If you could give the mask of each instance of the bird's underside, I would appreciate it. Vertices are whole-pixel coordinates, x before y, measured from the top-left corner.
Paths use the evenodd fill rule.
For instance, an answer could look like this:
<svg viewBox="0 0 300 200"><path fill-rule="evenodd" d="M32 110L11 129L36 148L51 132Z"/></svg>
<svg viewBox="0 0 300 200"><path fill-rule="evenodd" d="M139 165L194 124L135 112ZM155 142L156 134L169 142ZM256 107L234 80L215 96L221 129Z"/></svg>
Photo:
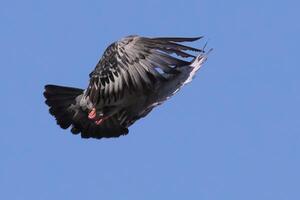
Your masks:
<svg viewBox="0 0 300 200"><path fill-rule="evenodd" d="M50 107L49 112L55 117L58 124L61 128L65 129L71 126L71 132L75 134L80 134L84 138L102 138L117 137L128 133L128 127L133 124L136 120L146 116L154 107L160 104L174 94L185 84L191 81L196 72L202 65L207 57L204 48L200 49L195 48L181 44L181 42L191 42L199 39L202 37L192 38L150 38L135 36L129 36L110 45L105 51L102 57L90 75L90 81L86 90L74 88L52 85L46 85L44 95L46 98L46 104ZM199 52L196 56L189 52Z"/></svg>

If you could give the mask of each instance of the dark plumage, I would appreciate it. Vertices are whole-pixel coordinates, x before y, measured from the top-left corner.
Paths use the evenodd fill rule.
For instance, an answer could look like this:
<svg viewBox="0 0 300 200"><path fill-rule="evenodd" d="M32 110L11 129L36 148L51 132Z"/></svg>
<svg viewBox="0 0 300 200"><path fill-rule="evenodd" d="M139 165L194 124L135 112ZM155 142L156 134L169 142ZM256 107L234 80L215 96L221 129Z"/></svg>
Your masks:
<svg viewBox="0 0 300 200"><path fill-rule="evenodd" d="M105 51L102 57L90 75L90 81L86 90L68 87L52 85L46 85L44 95L46 99L46 104L50 107L49 112L55 117L58 124L61 128L66 129L71 126L71 132L74 134L80 134L84 138L102 138L117 137L128 133L128 127L141 117L145 117L154 107L160 104L174 94L185 84L191 81L196 72L206 60L207 56L203 49L199 49L183 45L178 43L185 42L191 42L199 39L202 37L190 38L150 38L135 36L128 36L110 45ZM198 56L192 55L192 52L198 52ZM189 58L193 59L190 61L186 60ZM180 56L185 59L179 59Z"/></svg>

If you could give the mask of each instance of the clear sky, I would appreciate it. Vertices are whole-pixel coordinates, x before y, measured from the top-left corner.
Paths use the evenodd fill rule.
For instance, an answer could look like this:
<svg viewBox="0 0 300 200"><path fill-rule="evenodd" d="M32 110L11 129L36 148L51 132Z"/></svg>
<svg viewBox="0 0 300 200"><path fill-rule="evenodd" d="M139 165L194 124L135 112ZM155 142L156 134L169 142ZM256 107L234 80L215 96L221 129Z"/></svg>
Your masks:
<svg viewBox="0 0 300 200"><path fill-rule="evenodd" d="M23 199L79 199L131 200L136 199L151 200L160 199L243 200L285 200L300 199L300 97L299 93L300 79L300 63L299 48L300 24L299 1L293 0L280 1L262 0L243 1L231 0L223 1L219 0L169 1L156 0L146 1L85 1L71 0L28 1L2 0L0 4L0 22L1 26L0 49L1 130L0 139L0 199L18 200ZM214 48L207 63L198 73L194 81L167 102L153 111L148 117L139 121L131 127L129 135L117 139L85 140L59 128L49 114L42 95L44 85L50 83L85 88L88 83L88 75L93 69L106 46L117 39L130 34L149 36L205 36L204 41L195 43L199 48L208 40L208 46Z"/></svg>

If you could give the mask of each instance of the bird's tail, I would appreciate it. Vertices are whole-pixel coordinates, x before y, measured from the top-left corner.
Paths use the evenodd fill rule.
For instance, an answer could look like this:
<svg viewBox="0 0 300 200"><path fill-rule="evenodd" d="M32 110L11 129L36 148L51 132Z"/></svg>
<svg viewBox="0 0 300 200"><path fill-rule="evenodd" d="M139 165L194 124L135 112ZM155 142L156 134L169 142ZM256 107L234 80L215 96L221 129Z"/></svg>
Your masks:
<svg viewBox="0 0 300 200"><path fill-rule="evenodd" d="M50 114L54 116L56 119L57 123L61 128L66 129L73 123L73 117L75 113L76 110L73 108L76 104L76 98L84 93L82 89L53 85L46 85L45 88L44 95L46 99L45 103L50 107L49 110Z"/></svg>

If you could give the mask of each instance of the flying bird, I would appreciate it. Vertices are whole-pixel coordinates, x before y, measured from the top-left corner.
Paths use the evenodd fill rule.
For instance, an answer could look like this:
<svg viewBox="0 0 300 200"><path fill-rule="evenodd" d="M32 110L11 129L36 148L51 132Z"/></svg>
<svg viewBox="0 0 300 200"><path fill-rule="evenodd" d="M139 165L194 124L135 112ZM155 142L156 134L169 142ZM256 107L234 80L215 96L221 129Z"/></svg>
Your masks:
<svg viewBox="0 0 300 200"><path fill-rule="evenodd" d="M109 45L94 69L89 75L90 80L88 86L85 90L71 87L52 85L45 85L44 97L47 98L45 102L49 107L49 111L56 119L57 123L61 128L66 129L70 127L73 134L81 134L81 138L109 138L127 134L129 126L139 119L146 116L155 107L161 104L178 91L182 86L191 81L197 71L207 59L207 52L205 52L205 46L200 49L192 47L182 44L182 42L193 42L203 37L186 38L174 37L164 37L152 38L142 37L134 35L125 37L120 40Z"/></svg>

